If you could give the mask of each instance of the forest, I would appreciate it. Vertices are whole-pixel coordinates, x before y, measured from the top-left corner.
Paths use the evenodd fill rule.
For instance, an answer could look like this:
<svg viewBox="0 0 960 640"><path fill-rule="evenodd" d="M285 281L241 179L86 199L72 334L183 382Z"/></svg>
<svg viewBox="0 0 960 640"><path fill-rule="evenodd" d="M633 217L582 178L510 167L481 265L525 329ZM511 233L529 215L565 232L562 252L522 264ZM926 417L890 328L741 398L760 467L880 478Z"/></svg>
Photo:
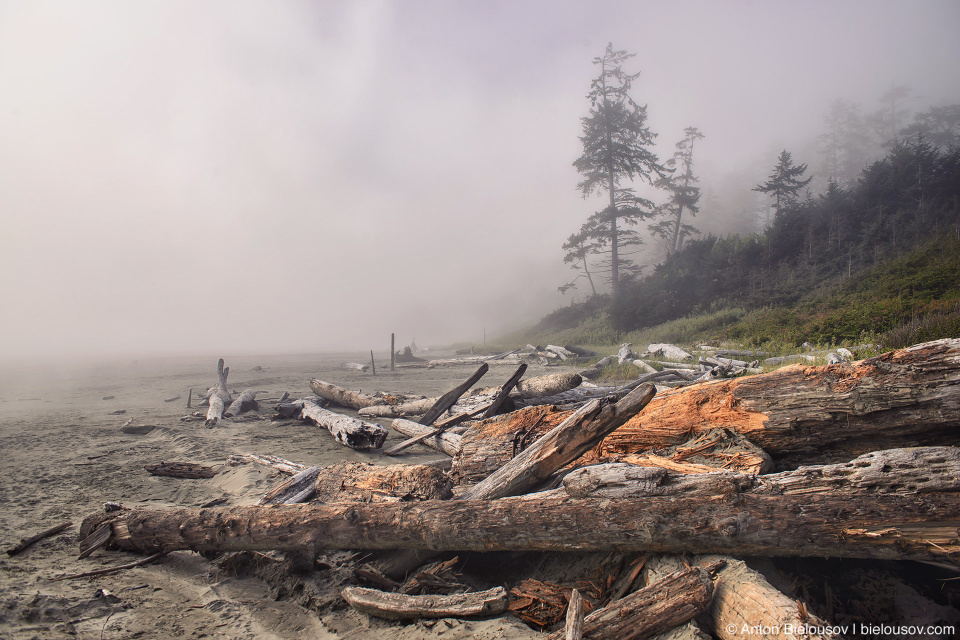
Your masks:
<svg viewBox="0 0 960 640"><path fill-rule="evenodd" d="M603 195L607 206L593 214L565 245L566 261L579 275L561 288L563 292L589 281L589 296L543 318L531 334L542 335L589 325L605 334L592 342L615 341L627 333L686 317L724 314L707 337L727 338L758 345L774 342L789 345L879 340L894 348L915 340L959 335L960 317L960 104L909 114L902 105L910 90L897 87L886 94L878 111L866 117L852 104L834 100L825 119L825 131L817 140L819 167L815 174L784 149L767 181L751 188L768 199L761 231L702 235L692 223L702 204L698 177L694 172L694 143L705 135L693 126L687 129L672 159L662 163L653 152L646 111L629 96L633 76L622 70L632 56L610 46L604 56L595 60L601 71L592 86L590 113L583 120L583 155L573 164L585 178L578 186L583 195ZM657 262L644 273L637 256L644 221L653 244L662 250ZM645 184L667 195L661 205L635 194L634 185Z"/></svg>

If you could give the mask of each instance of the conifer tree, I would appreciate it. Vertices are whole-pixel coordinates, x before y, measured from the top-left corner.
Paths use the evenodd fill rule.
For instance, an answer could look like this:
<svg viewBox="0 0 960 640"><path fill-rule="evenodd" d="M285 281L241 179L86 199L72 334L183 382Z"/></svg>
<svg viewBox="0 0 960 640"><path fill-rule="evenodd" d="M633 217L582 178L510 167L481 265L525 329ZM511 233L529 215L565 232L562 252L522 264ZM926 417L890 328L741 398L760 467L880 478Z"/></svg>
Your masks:
<svg viewBox="0 0 960 640"><path fill-rule="evenodd" d="M775 209L778 216L781 212L783 207L795 201L797 193L810 182L812 177L802 181L801 177L807 170L807 164L794 165L791 155L788 151L783 150L778 158L778 162L768 180L764 183L754 187L753 191L770 194L775 200Z"/></svg>

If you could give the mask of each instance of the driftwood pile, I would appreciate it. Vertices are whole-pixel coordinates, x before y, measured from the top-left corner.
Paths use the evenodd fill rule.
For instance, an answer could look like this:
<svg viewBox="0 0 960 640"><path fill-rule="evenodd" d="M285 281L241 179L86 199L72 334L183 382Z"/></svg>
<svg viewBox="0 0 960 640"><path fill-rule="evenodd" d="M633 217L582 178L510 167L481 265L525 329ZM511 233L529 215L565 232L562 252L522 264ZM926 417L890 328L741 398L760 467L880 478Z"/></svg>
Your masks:
<svg viewBox="0 0 960 640"><path fill-rule="evenodd" d="M762 635L754 629L778 630L762 637L837 637L857 634L831 618L832 603L817 611L781 591L738 558L854 558L918 562L960 572L960 339L932 342L854 362L840 361L822 366L793 365L765 374L747 375L756 363L716 354L697 360L699 382L667 390L653 385L680 368L651 372L620 388L584 386L580 372L522 380L524 362L506 385L465 395L491 365L486 360L466 382L439 398L415 400L394 396L363 396L315 379L310 385L318 397L366 416L392 417L395 430L452 458L429 465L340 464L313 468L274 458L247 456L232 461L268 464L291 476L255 505L211 508L133 509L89 516L81 529L85 554L95 545L152 553L187 549L203 552L279 551L315 554L332 548L377 551L377 557L355 568L357 582L376 587L347 587L341 597L360 611L389 619L497 615L507 610L556 637L645 638L675 629L673 638L738 638ZM480 584L454 572L455 561L436 562L438 553L496 552L610 552L622 559L617 570L578 584L556 584L531 579ZM363 420L325 410L315 398L290 403L290 414L326 427L346 446L378 450L386 436ZM930 623L953 624L951 608L923 601L941 616ZM644 361L625 344L621 361Z"/></svg>

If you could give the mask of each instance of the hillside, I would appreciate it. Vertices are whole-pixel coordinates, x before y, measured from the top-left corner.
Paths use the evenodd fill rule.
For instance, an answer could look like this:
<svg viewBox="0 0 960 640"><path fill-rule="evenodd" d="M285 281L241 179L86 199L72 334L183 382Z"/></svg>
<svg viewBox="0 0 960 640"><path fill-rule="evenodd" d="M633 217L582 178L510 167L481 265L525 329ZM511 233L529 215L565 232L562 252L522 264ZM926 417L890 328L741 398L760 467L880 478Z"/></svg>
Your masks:
<svg viewBox="0 0 960 640"><path fill-rule="evenodd" d="M686 341L718 339L771 348L792 348L805 342L828 344L872 341L891 348L926 339L960 336L960 149L941 150L921 140L897 144L886 158L867 167L855 184L845 188L832 182L826 192L784 208L763 234L712 236L692 241L647 276L631 282L617 301L603 295L554 311L531 329L511 337L516 341L606 345L624 341L663 340Z"/></svg>

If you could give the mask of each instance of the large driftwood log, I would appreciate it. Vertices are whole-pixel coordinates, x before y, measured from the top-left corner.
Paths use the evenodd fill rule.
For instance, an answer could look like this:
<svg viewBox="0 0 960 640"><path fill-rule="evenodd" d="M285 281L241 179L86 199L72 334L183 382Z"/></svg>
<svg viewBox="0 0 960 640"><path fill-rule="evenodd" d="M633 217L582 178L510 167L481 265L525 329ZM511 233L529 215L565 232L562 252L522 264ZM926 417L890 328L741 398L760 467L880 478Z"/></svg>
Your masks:
<svg viewBox="0 0 960 640"><path fill-rule="evenodd" d="M112 515L112 541L120 548L149 552L188 549L200 551L363 549L413 549L437 551L565 550L797 556L936 560L955 563L960 551L956 528L960 525L960 493L933 493L914 496L883 494L860 496L813 494L774 496L743 493L731 501L692 497L660 496L639 499L529 497L488 500L431 500L407 503L282 505L131 510L86 519L81 535L85 536Z"/></svg>
<svg viewBox="0 0 960 640"><path fill-rule="evenodd" d="M213 394L208 399L209 407L206 415L205 426L209 427L221 424L223 411L224 411L224 403L219 395Z"/></svg>
<svg viewBox="0 0 960 640"><path fill-rule="evenodd" d="M374 616L391 620L397 620L419 618L470 617L498 615L506 610L508 598L506 590L500 586L484 591L445 595L409 595L359 587L347 587L340 593L345 601L358 611Z"/></svg>
<svg viewBox="0 0 960 640"><path fill-rule="evenodd" d="M654 584L639 590L590 614L584 619L583 636L592 640L644 640L674 628L692 619L708 606L713 593L713 584L707 572L699 567L693 567L670 574ZM562 640L565 632L561 631L547 637L547 640Z"/></svg>
<svg viewBox="0 0 960 640"><path fill-rule="evenodd" d="M775 588L759 573L750 569L743 561L724 556L706 556L696 560L714 562L720 559L725 564L718 574L714 596L707 610L710 629L716 637L722 640L741 640L745 637L760 635L749 630L754 629L768 629L772 631L765 637L789 639L827 640L840 637L839 633L818 633L816 630L830 628L830 624L807 610L803 618L797 601L785 595ZM807 629L814 630L811 634L803 632Z"/></svg>
<svg viewBox="0 0 960 640"><path fill-rule="evenodd" d="M654 585L674 572L686 569L689 565L682 561L681 556L654 554L645 558L642 569L645 587ZM657 640L711 640L712 636L704 632L696 618L694 618L657 636ZM714 592L717 587L714 583Z"/></svg>
<svg viewBox="0 0 960 640"><path fill-rule="evenodd" d="M644 411L642 420L630 421L604 440L602 453L612 455L629 453L681 443L695 433L722 426L740 432L783 464L811 461L834 462L879 449L930 444L960 444L960 342L958 338L922 344L856 362L817 367L795 365L766 374L699 384L658 395Z"/></svg>
<svg viewBox="0 0 960 640"><path fill-rule="evenodd" d="M730 495L745 492L769 495L802 495L821 494L863 496L879 493L895 493L904 495L938 492L960 492L960 447L922 447L871 452L846 463L826 465L804 466L794 470L760 476L721 471L699 474L674 473L666 469L615 463L582 467L567 474L562 481L566 492L573 497L640 498L650 496L684 495L705 497Z"/></svg>
<svg viewBox="0 0 960 640"><path fill-rule="evenodd" d="M301 419L310 421L321 427L326 428L341 444L360 451L381 448L388 434L387 430L380 425L344 415L335 413L322 408L310 399L304 399Z"/></svg>
<svg viewBox="0 0 960 640"><path fill-rule="evenodd" d="M516 406L526 406L537 404L552 403L551 397L561 392L576 389L583 381L579 374L566 372L535 377L520 381L509 396ZM398 404L367 407L359 411L360 415L369 416L397 418L409 416L421 416L440 398L426 398ZM500 386L481 390L456 404L451 408L452 412L466 411L471 406L494 396L499 391ZM473 396L480 396L480 401L476 400ZM538 398L546 398L541 403ZM600 397L599 393L594 397Z"/></svg>
<svg viewBox="0 0 960 640"><path fill-rule="evenodd" d="M227 464L234 466L247 463L254 463L269 467L286 474L293 475L309 467L279 457L270 455L248 454L234 454L227 457Z"/></svg>
<svg viewBox="0 0 960 640"><path fill-rule="evenodd" d="M481 482L468 490L461 498L466 499L491 499L523 493L537 485L562 467L577 459L594 446L605 436L636 415L649 403L656 393L654 385L646 385L636 389L616 403L595 400L587 404L506 464Z"/></svg>
<svg viewBox="0 0 960 640"><path fill-rule="evenodd" d="M315 394L338 405L355 410L371 406L384 404L387 402L382 398L371 396L348 390L333 384L316 379L311 379L310 386Z"/></svg>
<svg viewBox="0 0 960 640"><path fill-rule="evenodd" d="M204 396L201 404L208 403L211 397L215 395L218 396L225 406L230 404L232 398L227 388L227 380L229 372L229 367L225 367L224 358L219 358L217 368L218 376L218 383L208 389Z"/></svg>
<svg viewBox="0 0 960 640"><path fill-rule="evenodd" d="M230 405L228 409L223 413L224 417L232 417L241 415L245 411L258 410L259 406L255 398L257 392L253 389L248 388L241 393Z"/></svg>

